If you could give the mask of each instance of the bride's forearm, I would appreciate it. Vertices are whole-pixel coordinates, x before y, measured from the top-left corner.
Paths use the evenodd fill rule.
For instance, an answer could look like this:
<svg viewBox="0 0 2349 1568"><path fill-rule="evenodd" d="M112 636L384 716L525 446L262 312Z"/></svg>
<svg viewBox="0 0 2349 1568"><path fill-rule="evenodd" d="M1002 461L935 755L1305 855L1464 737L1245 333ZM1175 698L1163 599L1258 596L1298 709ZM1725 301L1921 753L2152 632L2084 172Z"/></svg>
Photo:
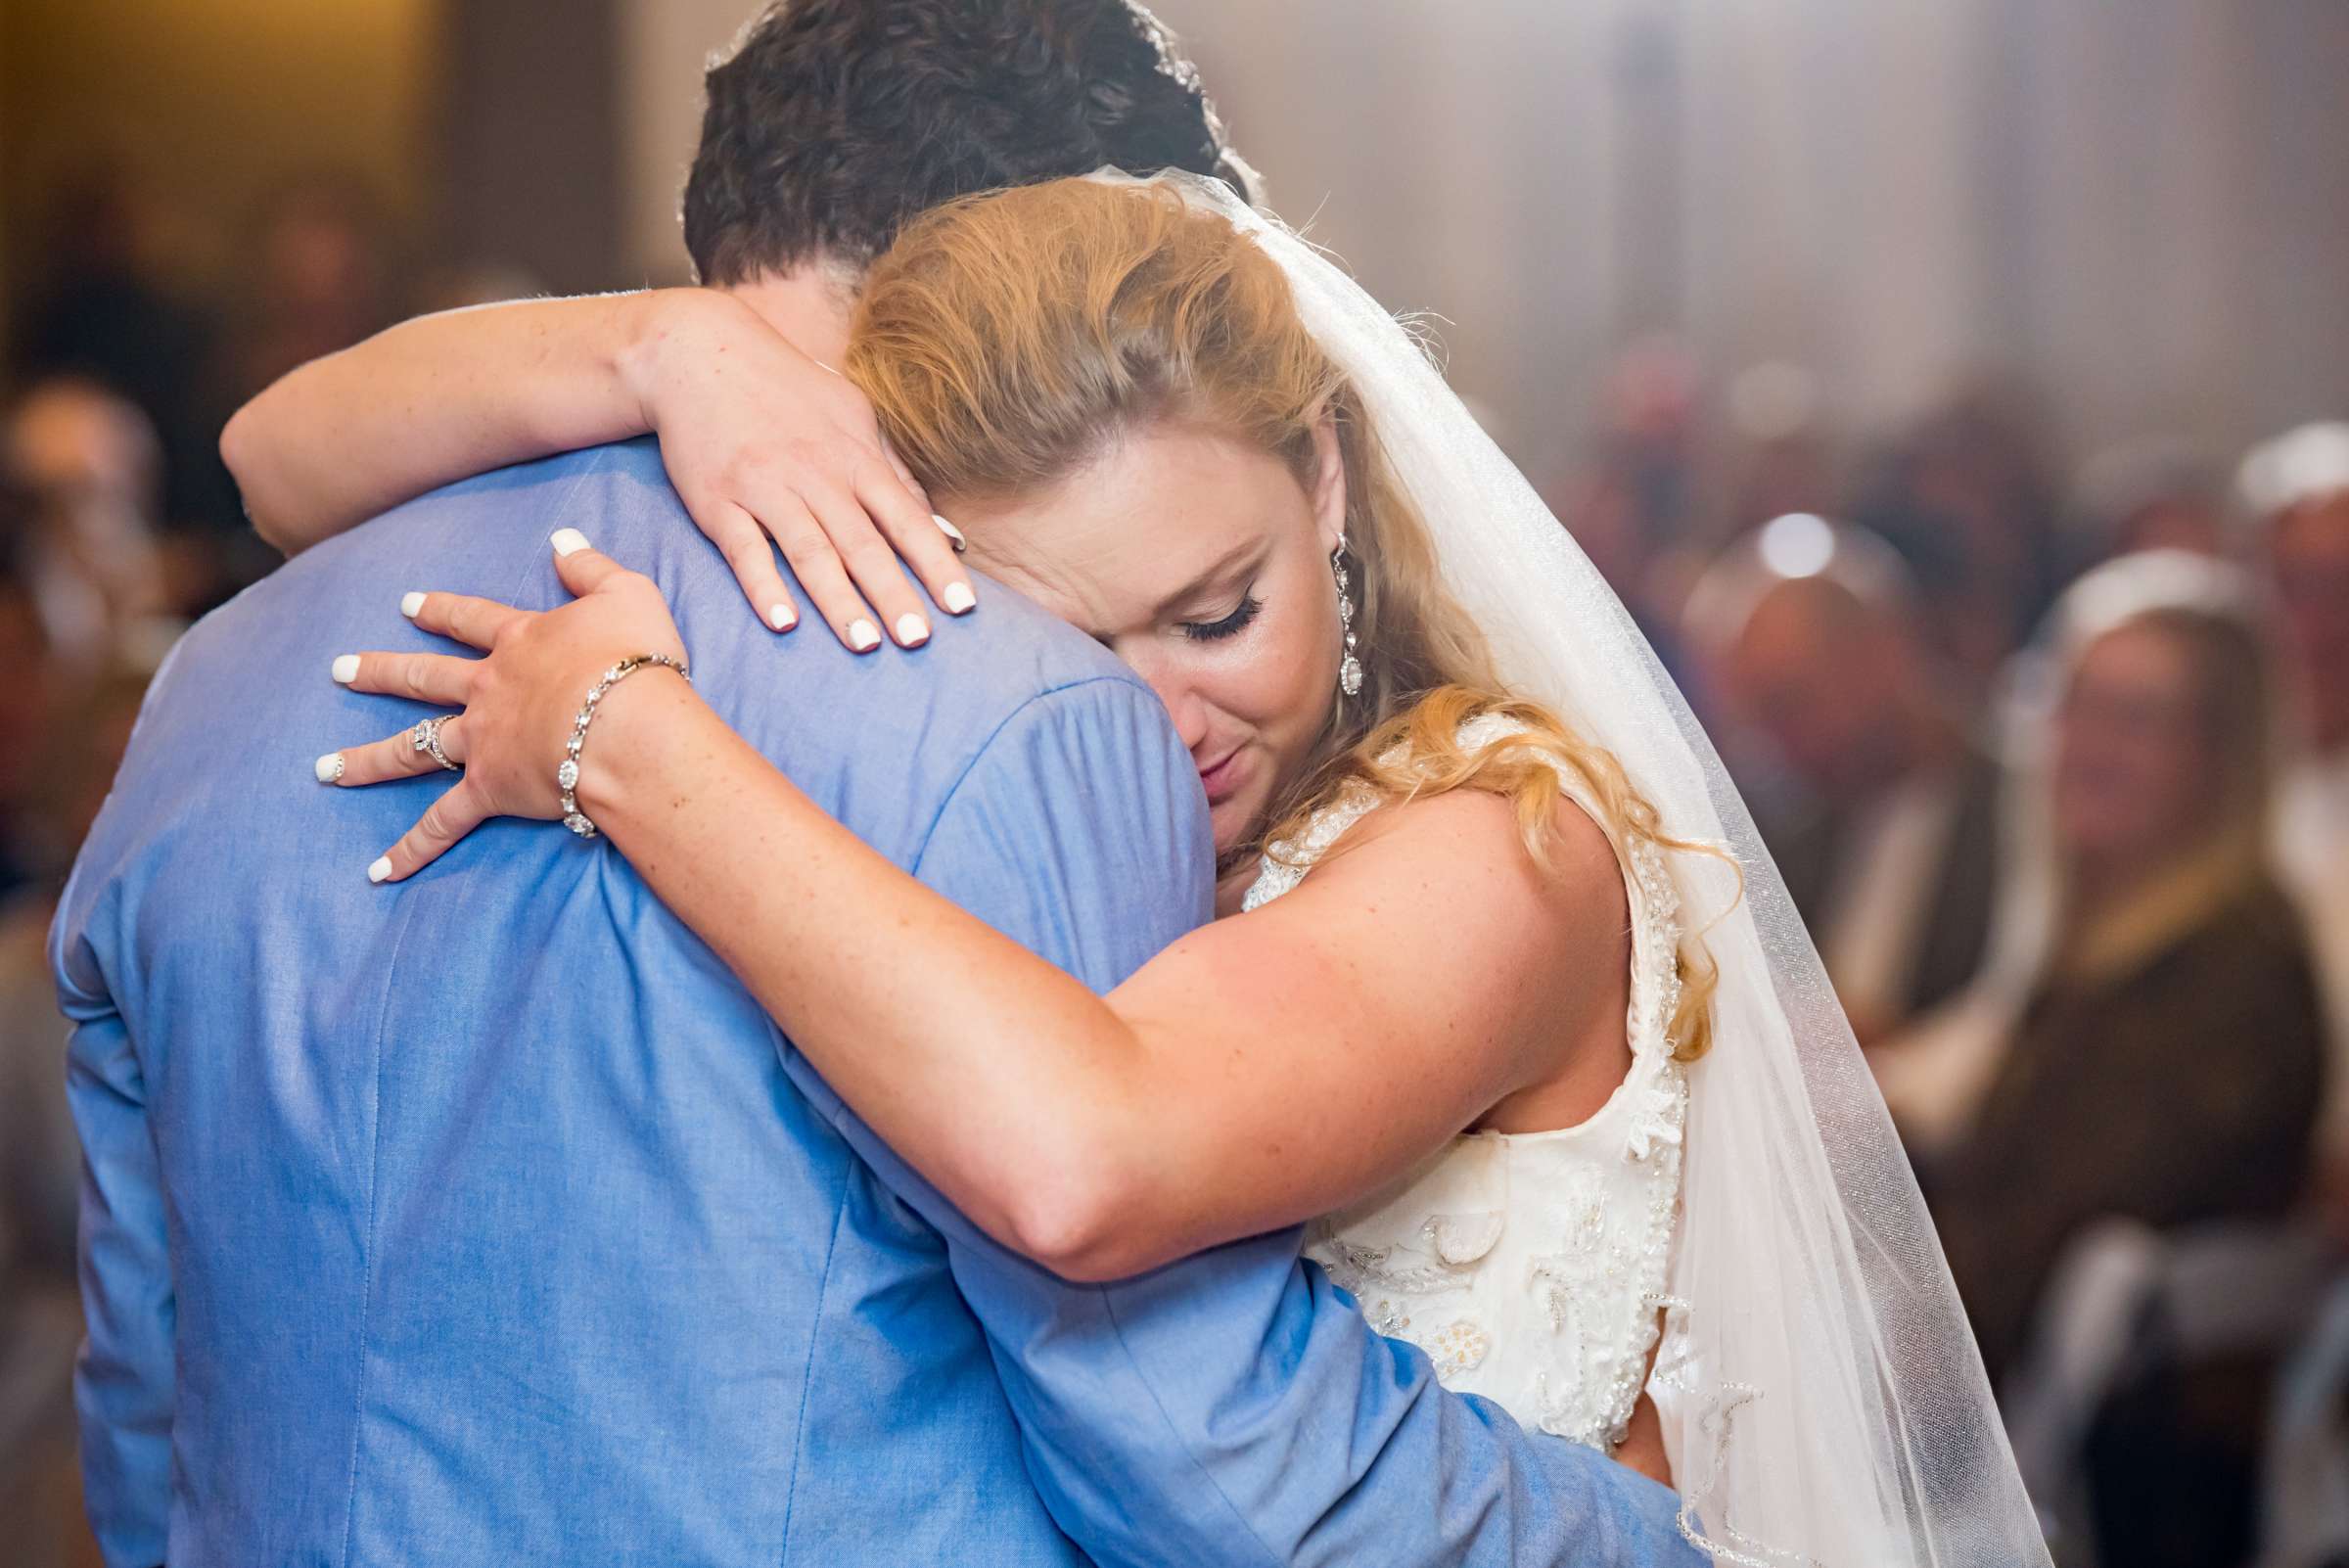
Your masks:
<svg viewBox="0 0 2349 1568"><path fill-rule="evenodd" d="M241 487L248 513L264 537L290 555L445 483L516 462L642 434L653 427L641 391L641 368L684 318L742 306L707 290L679 289L486 305L416 318L288 373L238 411L222 432L221 454Z"/></svg>
<svg viewBox="0 0 2349 1568"><path fill-rule="evenodd" d="M1157 1181L1133 1165L1136 1117L1147 1100L1147 1049L1129 1025L1090 990L906 875L831 818L677 681L650 671L615 687L588 741L579 803L674 913L705 938L845 1100L976 1222L1002 1243L1071 1276L1131 1271L1127 1256L1101 1254L1093 1216L1131 1211Z"/></svg>

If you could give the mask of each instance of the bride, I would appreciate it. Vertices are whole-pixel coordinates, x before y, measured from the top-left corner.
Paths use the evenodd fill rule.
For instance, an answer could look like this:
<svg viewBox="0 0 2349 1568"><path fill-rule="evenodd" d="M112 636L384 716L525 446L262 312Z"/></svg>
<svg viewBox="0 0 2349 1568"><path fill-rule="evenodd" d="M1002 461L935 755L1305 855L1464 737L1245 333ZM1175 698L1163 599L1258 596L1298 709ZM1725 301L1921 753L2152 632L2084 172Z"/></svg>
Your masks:
<svg viewBox="0 0 2349 1568"><path fill-rule="evenodd" d="M732 968L849 1103L990 1235L1071 1278L1117 1278L1227 1240L1313 1219L1310 1252L1384 1333L1417 1344L1449 1387L1491 1397L1525 1425L1607 1450L1679 1488L1681 1529L1724 1562L1848 1566L2046 1561L1915 1187L1814 954L1713 752L1618 603L1395 321L1310 246L1208 184L1173 177L1060 181L957 203L912 223L869 278L845 364L909 474L967 535L971 561L1105 643L1150 681L1199 765L1220 859L1219 918L1100 998L864 850L664 669L612 684L608 666L688 655L656 589L566 529L553 541L575 602L543 615L435 592L402 602L417 623L487 656L362 654L350 682L459 711L431 727L321 759L320 776L353 787L454 763L466 774L369 874L404 880L491 814L556 817L608 840Z"/></svg>

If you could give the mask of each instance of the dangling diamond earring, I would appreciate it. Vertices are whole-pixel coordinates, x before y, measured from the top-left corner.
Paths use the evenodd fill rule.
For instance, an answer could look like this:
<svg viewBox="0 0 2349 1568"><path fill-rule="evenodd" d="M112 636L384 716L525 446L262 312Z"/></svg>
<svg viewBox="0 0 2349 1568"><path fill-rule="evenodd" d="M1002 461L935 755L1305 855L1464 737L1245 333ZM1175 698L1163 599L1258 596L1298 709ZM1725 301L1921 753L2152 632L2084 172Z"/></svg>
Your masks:
<svg viewBox="0 0 2349 1568"><path fill-rule="evenodd" d="M1345 562L1347 547L1342 536L1331 558L1339 595L1339 607L1345 651L1339 673L1339 686L1345 697L1352 698L1359 694L1363 682L1363 670L1357 654L1357 636L1352 626L1355 615L1350 578Z"/></svg>

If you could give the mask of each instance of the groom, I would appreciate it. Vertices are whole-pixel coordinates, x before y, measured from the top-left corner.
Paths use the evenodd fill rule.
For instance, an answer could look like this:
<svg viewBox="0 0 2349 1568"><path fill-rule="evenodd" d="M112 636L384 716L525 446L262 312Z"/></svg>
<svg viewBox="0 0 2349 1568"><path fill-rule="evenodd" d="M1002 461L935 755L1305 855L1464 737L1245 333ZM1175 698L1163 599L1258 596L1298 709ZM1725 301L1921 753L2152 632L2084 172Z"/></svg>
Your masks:
<svg viewBox="0 0 2349 1568"><path fill-rule="evenodd" d="M1416 1350L1378 1339L1282 1234L1233 1245L1115 1287L1071 1286L990 1244L864 1129L614 853L543 823L493 822L410 884L373 889L361 870L439 787L430 778L324 802L309 770L318 750L382 726L378 708L326 679L335 655L384 638L402 591L424 585L554 604L547 535L567 526L660 582L715 708L826 807L899 864L1094 986L1108 988L1210 910L1210 846L1194 769L1146 687L1087 640L995 587L983 614L941 625L930 651L859 661L828 638L777 639L758 623L640 440L455 484L304 555L192 631L165 667L60 912L53 951L73 1029L69 1084L88 1155L82 1243L89 1338L78 1379L90 1508L110 1564L488 1562L762 1564L1689 1563L1668 1494L1589 1451L1524 1433L1497 1407L1445 1394ZM776 300L877 248L907 210L968 187L1167 159L1169 125L1188 125L1187 166L1213 162L1213 122L1144 19L1116 0L898 0L773 12L712 83L710 135L693 177L769 193L711 232ZM773 165L760 104L821 143Z"/></svg>

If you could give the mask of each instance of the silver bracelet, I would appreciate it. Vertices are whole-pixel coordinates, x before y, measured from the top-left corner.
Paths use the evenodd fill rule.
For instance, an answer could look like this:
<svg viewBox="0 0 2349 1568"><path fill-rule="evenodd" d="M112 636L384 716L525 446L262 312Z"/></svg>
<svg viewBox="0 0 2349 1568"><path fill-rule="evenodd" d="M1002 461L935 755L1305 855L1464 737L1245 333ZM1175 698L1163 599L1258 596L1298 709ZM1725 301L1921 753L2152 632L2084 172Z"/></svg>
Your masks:
<svg viewBox="0 0 2349 1568"><path fill-rule="evenodd" d="M609 669L587 693L566 747L566 753L556 771L564 824L582 839L598 836L597 826L578 809L575 791L579 777L578 758L588 729L605 695L624 677L649 665L673 669L691 685L690 669L684 662L662 654L653 653L624 660Z"/></svg>

